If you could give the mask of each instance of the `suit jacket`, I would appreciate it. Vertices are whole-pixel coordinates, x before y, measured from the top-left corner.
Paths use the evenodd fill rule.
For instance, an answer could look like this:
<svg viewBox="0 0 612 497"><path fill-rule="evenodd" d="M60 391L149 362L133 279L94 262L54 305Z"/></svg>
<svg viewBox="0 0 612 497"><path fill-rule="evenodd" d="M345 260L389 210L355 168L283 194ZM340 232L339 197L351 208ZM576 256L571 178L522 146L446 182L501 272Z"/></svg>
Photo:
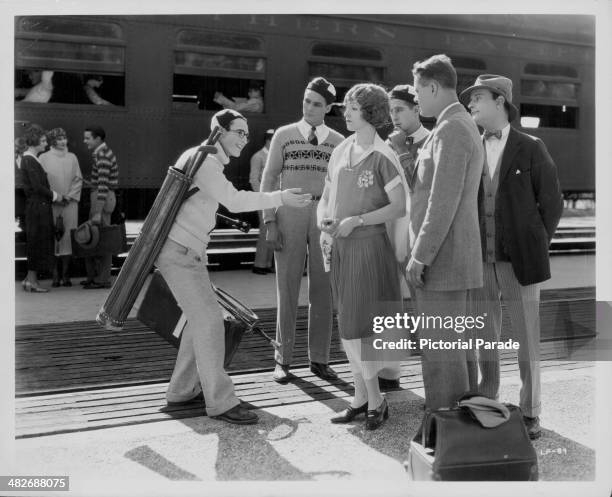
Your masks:
<svg viewBox="0 0 612 497"><path fill-rule="evenodd" d="M427 266L424 277L426 290L438 291L463 290L482 286L482 259L477 204L477 198L484 160L484 149L476 124L461 104L456 103L446 111L420 149L412 180L414 185L410 197L410 231L411 253L414 258Z"/></svg>
<svg viewBox="0 0 612 497"><path fill-rule="evenodd" d="M522 286L544 281L550 278L549 246L558 224L563 210L563 199L555 164L542 141L538 138L519 131L511 127L501 159L498 188L495 200L495 247L497 260L510 260L516 277ZM484 188L481 181L478 196L481 236L484 232ZM487 245L483 243L483 258Z"/></svg>

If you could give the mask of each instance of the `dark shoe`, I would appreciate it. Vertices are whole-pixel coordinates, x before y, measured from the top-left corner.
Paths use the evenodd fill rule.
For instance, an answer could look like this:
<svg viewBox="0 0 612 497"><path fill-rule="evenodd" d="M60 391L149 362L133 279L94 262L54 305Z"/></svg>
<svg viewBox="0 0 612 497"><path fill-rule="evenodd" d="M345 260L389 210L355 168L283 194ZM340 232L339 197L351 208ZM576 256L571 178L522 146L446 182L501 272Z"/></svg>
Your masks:
<svg viewBox="0 0 612 497"><path fill-rule="evenodd" d="M523 420L530 440L535 440L541 437L541 429L539 419L539 417L529 417L523 416Z"/></svg>
<svg viewBox="0 0 612 497"><path fill-rule="evenodd" d="M389 416L388 409L388 405L385 397L380 406L376 409L367 411L366 420L366 430L374 430L380 427Z"/></svg>
<svg viewBox="0 0 612 497"><path fill-rule="evenodd" d="M110 286L112 286L110 282L106 283L102 283L92 282L91 283L84 285L84 289L107 289L112 287Z"/></svg>
<svg viewBox="0 0 612 497"><path fill-rule="evenodd" d="M228 423L245 425L248 424L256 424L258 421L258 416L244 408L240 404L235 406L227 411L219 415L215 416L211 416L211 418L216 419L228 422Z"/></svg>
<svg viewBox="0 0 612 497"><path fill-rule="evenodd" d="M289 382L290 376L289 369L289 365L283 365L277 362L275 369L273 373L273 380L281 384L285 384Z"/></svg>
<svg viewBox="0 0 612 497"><path fill-rule="evenodd" d="M379 385L380 390L383 391L398 389L400 388L400 380L398 379L387 379L379 377L378 379Z"/></svg>
<svg viewBox="0 0 612 497"><path fill-rule="evenodd" d="M53 280L52 285L50 285L54 288L60 287L60 281L58 280Z"/></svg>
<svg viewBox="0 0 612 497"><path fill-rule="evenodd" d="M62 286L65 287L71 287L73 286L71 281L68 279L62 281Z"/></svg>
<svg viewBox="0 0 612 497"><path fill-rule="evenodd" d="M94 281L92 280L87 279L85 280L80 281L80 285L85 286L94 283Z"/></svg>
<svg viewBox="0 0 612 497"><path fill-rule="evenodd" d="M355 408L350 406L337 415L330 419L331 423L337 424L342 423L348 423L352 421L356 416L363 413L367 413L367 400L366 403L359 407Z"/></svg>
<svg viewBox="0 0 612 497"><path fill-rule="evenodd" d="M323 363L311 362L310 367L311 372L322 379L327 380L334 380L338 379L336 372L328 365Z"/></svg>
<svg viewBox="0 0 612 497"><path fill-rule="evenodd" d="M167 401L167 406L172 407L184 406L196 403L204 403L204 399L203 392L200 392L200 393L193 397L193 398L183 401Z"/></svg>
<svg viewBox="0 0 612 497"><path fill-rule="evenodd" d="M253 266L252 271L255 274L261 275L265 275L268 274L268 270L266 268L262 268Z"/></svg>

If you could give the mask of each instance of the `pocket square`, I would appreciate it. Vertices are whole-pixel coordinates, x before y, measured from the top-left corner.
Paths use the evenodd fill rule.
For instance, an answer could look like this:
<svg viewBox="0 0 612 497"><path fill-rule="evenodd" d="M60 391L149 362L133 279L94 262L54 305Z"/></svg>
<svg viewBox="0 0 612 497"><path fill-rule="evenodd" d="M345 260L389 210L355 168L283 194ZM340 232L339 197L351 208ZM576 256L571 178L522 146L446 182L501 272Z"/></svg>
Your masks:
<svg viewBox="0 0 612 497"><path fill-rule="evenodd" d="M521 170L519 169L517 169L515 173L515 175L517 175L521 174Z"/></svg>

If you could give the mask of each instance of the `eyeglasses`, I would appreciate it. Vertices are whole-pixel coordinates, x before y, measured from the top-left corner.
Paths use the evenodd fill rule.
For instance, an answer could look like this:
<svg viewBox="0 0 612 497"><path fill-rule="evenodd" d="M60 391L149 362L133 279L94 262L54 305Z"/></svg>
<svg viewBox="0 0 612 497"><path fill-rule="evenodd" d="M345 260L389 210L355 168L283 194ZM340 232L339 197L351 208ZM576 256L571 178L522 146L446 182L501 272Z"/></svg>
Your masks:
<svg viewBox="0 0 612 497"><path fill-rule="evenodd" d="M241 129L236 129L238 130L227 130L236 134L242 139L245 139L248 143L249 137L249 133Z"/></svg>

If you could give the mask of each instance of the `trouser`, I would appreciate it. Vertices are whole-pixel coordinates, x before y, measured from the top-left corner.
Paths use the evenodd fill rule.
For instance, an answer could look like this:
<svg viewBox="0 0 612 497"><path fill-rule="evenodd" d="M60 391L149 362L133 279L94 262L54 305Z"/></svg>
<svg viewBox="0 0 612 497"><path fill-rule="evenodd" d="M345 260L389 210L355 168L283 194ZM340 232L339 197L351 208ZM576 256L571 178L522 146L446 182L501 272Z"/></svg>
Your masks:
<svg viewBox="0 0 612 497"><path fill-rule="evenodd" d="M263 212L259 210L259 234L256 246L256 254L255 256L254 267L261 268L271 268L273 261L273 250L266 242L266 236L267 230L263 220Z"/></svg>
<svg viewBox="0 0 612 497"><path fill-rule="evenodd" d="M183 312L187 322L182 334L177 359L168 388L167 401L179 401L188 400L203 391L206 407L206 413L210 416L218 415L239 404L239 400L235 394L233 382L224 369L225 343L225 336L222 312L213 292L206 265L206 256L196 252L168 239L157 259L156 264Z"/></svg>
<svg viewBox="0 0 612 497"><path fill-rule="evenodd" d="M332 328L332 307L331 288L329 274L324 271L323 261L319 242L320 232L316 223L316 210L318 203L314 202L305 208L280 207L277 212L277 225L282 237L283 248L275 253L278 307L276 333L276 339L281 345L275 354L275 359L279 364L289 365L292 360L294 344L297 309L300 287L306 257L308 253L308 295L309 299L308 322L308 353L310 361L328 364Z"/></svg>
<svg viewBox="0 0 612 497"><path fill-rule="evenodd" d="M472 316L486 315L484 328L473 332L474 338L482 338L487 342L500 340L502 321L501 298L505 302L510 320L512 332L511 337L519 343L518 356L519 371L522 384L520 392L519 404L525 416L536 417L541 413L539 348L540 342L540 325L539 316L540 284L535 284L524 286L518 282L510 262L501 261L493 263L485 263L483 269L484 287L469 291L469 309ZM477 371L479 365L482 381L478 384L476 374L470 374L471 388L493 398L497 398L500 384L500 358L499 349L487 350L482 348L469 355L470 368Z"/></svg>
<svg viewBox="0 0 612 497"><path fill-rule="evenodd" d="M110 282L112 263L112 254L105 254L100 256L88 257L85 258L86 271L88 280L103 284ZM92 189L90 196L90 220L97 213L101 213L101 224L107 226L111 224L111 215L115 208L116 204L116 199L114 191L108 191L105 201L101 201L97 199L97 189Z"/></svg>
<svg viewBox="0 0 612 497"><path fill-rule="evenodd" d="M468 390L469 386L466 351L458 348L450 349L439 349L434 346L421 346L422 354L421 364L425 394L425 402L426 408L435 409L454 406L457 399ZM467 291L430 291L419 289L414 289L414 300L418 315L423 315L427 318L431 318L428 326L422 326L418 329L419 339L430 339L432 343L447 342L452 343L463 337L452 328L439 327L441 317L442 322L450 316L455 323L456 318L465 316L467 308Z"/></svg>

